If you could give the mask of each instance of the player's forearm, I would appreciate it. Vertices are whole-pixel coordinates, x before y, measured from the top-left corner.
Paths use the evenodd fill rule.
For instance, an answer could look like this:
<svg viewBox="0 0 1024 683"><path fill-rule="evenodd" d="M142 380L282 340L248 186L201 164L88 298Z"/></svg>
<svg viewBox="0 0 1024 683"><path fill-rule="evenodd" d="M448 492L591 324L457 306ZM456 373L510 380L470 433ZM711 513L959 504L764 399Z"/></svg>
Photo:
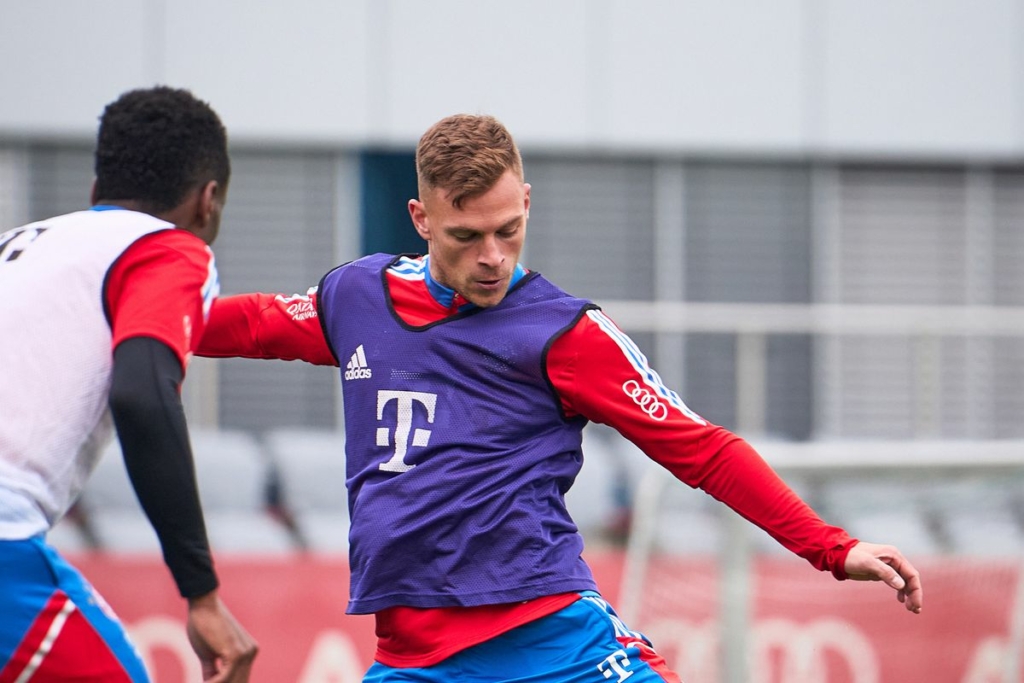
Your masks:
<svg viewBox="0 0 1024 683"><path fill-rule="evenodd" d="M212 357L239 357L261 359L300 360L314 364L334 366L338 363L331 353L321 328L313 300L308 296L285 297L280 295L251 293L223 297L214 302L197 351L197 355Z"/></svg>
<svg viewBox="0 0 1024 683"><path fill-rule="evenodd" d="M259 345L258 337L260 301L257 294L245 294L218 298L212 305L200 342L196 350L196 355L210 357L234 357L261 358L265 357Z"/></svg>
<svg viewBox="0 0 1024 683"><path fill-rule="evenodd" d="M582 319L578 325L552 344L548 357L548 375L568 415L579 414L613 427L681 481L705 491L769 533L786 547L820 569L832 571L838 578L844 578L842 566L853 540L841 529L825 524L781 479L749 444L733 433L700 417L664 388L658 388L655 374L634 354L625 353L631 343L596 314Z"/></svg>
<svg viewBox="0 0 1024 683"><path fill-rule="evenodd" d="M839 579L846 578L843 565L850 548L856 543L843 529L826 524L779 476L747 442L737 437L727 443L707 462L698 484L703 490L767 532L787 549L806 559L819 570L830 571Z"/></svg>
<svg viewBox="0 0 1024 683"><path fill-rule="evenodd" d="M183 374L177 358L170 348L153 339L140 337L126 340L115 349L110 402L111 411L122 447L126 468L140 502L160 541L165 560L182 596L188 598L208 593L219 585L212 562L196 485L192 455L179 390Z"/></svg>

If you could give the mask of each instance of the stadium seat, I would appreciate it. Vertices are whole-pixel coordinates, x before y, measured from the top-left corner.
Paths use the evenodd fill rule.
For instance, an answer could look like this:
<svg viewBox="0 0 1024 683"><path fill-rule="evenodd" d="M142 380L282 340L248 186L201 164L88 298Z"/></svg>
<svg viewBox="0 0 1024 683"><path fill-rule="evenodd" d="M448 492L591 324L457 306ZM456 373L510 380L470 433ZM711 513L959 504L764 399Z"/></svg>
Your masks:
<svg viewBox="0 0 1024 683"><path fill-rule="evenodd" d="M1024 487L1019 477L997 477L989 476L963 476L936 482L928 487L923 503L935 516L948 544L948 549L952 554L983 557L1019 557L1024 554L1024 531L1021 527L1020 500Z"/></svg>
<svg viewBox="0 0 1024 683"><path fill-rule="evenodd" d="M911 482L892 477L864 476L836 477L822 484L823 509L818 511L829 521L843 527L854 537L869 541L895 545L905 554L911 556L932 556L942 552L942 543L921 503L921 490Z"/></svg>
<svg viewBox="0 0 1024 683"><path fill-rule="evenodd" d="M311 551L328 554L347 554L349 524L344 446L345 442L343 433L329 430L282 428L266 433L264 440L269 456L280 477L281 503L294 519L296 526L306 545Z"/></svg>
<svg viewBox="0 0 1024 683"><path fill-rule="evenodd" d="M99 548L105 551L116 553L148 553L159 552L160 548L156 535L141 509L126 472L119 444L114 440L105 448L91 477L84 488L80 502L95 532Z"/></svg>
<svg viewBox="0 0 1024 683"><path fill-rule="evenodd" d="M280 553L293 551L295 545L286 528L267 512L265 493L269 475L267 461L254 437L241 432L213 430L193 430L191 435L197 479L209 538L214 553ZM106 448L80 499L95 532L100 549L117 553L144 553L159 552L159 544L155 534L140 507L126 472L119 445L116 440Z"/></svg>
<svg viewBox="0 0 1024 683"><path fill-rule="evenodd" d="M199 490L212 549L216 553L286 553L295 550L296 544L287 527L271 514L268 504L268 486L271 480L271 463L255 437L246 432L231 430L193 430L191 436Z"/></svg>
<svg viewBox="0 0 1024 683"><path fill-rule="evenodd" d="M700 490L695 490L679 481L665 469L659 475L662 486L654 522L653 550L670 554L687 555L702 555L715 554L721 550L724 539L723 517L728 511L723 505Z"/></svg>
<svg viewBox="0 0 1024 683"><path fill-rule="evenodd" d="M687 509L664 510L658 517L654 539L656 551L677 555L713 555L721 551L723 542L722 511L701 507L692 507ZM699 495L691 491L689 495Z"/></svg>
<svg viewBox="0 0 1024 683"><path fill-rule="evenodd" d="M696 490L677 480L673 475L638 452L630 455L630 462L637 461L643 463L642 489L635 494L647 498L636 502L646 508L641 515L652 524L649 552L683 555L715 555L726 550L727 534L743 533L751 552L762 555L793 556L791 552L765 532L746 522L739 525L728 525L730 515L735 515L726 506L701 490ZM788 485L806 502L813 504L817 499L816 487L803 477L791 474L784 477Z"/></svg>
<svg viewBox="0 0 1024 683"><path fill-rule="evenodd" d="M82 528L73 516L64 515L46 535L47 542L62 553L79 553L91 550L92 546Z"/></svg>

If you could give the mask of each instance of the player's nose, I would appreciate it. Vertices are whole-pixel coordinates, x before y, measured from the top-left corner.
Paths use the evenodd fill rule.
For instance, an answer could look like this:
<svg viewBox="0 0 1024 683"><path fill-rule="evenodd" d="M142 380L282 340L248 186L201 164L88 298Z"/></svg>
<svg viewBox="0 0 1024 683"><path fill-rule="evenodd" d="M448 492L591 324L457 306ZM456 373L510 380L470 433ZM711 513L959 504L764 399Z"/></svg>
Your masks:
<svg viewBox="0 0 1024 683"><path fill-rule="evenodd" d="M501 248L501 245L497 237L493 235L487 235L481 240L480 247L478 254L478 260L481 264L490 268L494 268L500 266L504 260L504 254Z"/></svg>

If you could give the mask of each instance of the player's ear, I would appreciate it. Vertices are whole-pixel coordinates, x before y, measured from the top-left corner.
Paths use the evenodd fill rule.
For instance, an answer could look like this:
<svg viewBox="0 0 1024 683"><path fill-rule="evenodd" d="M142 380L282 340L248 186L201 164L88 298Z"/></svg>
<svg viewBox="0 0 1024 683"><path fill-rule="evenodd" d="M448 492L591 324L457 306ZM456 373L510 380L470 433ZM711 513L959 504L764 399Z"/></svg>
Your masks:
<svg viewBox="0 0 1024 683"><path fill-rule="evenodd" d="M216 238L219 231L221 213L225 198L226 187L221 186L217 181L210 180L199 188L194 196L192 208L191 207L193 232L208 244L212 244Z"/></svg>
<svg viewBox="0 0 1024 683"><path fill-rule="evenodd" d="M209 224L219 209L218 198L219 200L219 184L213 180L209 180L201 189L198 197L196 218L198 223L205 226Z"/></svg>
<svg viewBox="0 0 1024 683"><path fill-rule="evenodd" d="M411 199L408 203L409 213L415 228L420 237L426 241L430 241L431 237L427 213L425 207L422 202L416 199Z"/></svg>

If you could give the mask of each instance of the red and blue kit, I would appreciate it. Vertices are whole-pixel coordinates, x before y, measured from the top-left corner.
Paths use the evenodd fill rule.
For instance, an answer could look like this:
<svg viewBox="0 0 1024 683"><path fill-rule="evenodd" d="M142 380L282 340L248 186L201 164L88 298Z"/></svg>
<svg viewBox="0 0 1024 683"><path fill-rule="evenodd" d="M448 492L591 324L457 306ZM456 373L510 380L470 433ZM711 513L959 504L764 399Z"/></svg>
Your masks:
<svg viewBox="0 0 1024 683"><path fill-rule="evenodd" d="M827 525L805 505L743 439L697 415L662 381L630 338L593 303L568 295L539 275L518 266L507 296L494 307L477 308L431 277L428 257L373 255L336 268L304 296L251 294L222 297L214 304L200 355L287 359L340 367L345 406L352 577L351 612L377 615L378 661L367 680L386 680L386 667L420 668L471 659L477 651L523 633L518 627L544 628L544 623L597 598L591 573L581 558L583 542L565 507L564 496L582 465L581 431L588 420L612 426L684 483L720 499L816 567L842 578L845 555L856 541L839 528ZM676 680L642 638L636 658L664 680ZM658 412L633 399L639 390L657 399ZM606 656L618 667L614 652L623 645L613 637Z"/></svg>

